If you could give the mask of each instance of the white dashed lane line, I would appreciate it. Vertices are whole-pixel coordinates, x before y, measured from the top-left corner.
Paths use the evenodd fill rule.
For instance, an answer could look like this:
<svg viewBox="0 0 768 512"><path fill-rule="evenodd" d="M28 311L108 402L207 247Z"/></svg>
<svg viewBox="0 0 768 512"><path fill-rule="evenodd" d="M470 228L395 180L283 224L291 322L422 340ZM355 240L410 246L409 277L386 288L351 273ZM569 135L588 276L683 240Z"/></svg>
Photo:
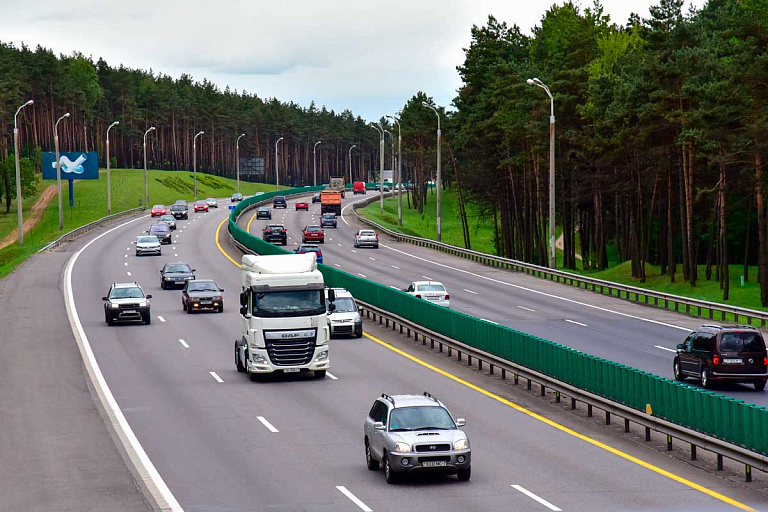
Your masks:
<svg viewBox="0 0 768 512"><path fill-rule="evenodd" d="M338 377L337 377L329 372L326 372L326 374L330 379L334 380L338 380Z"/></svg>
<svg viewBox="0 0 768 512"><path fill-rule="evenodd" d="M463 289L463 291L465 291L471 294L476 295L479 293L477 292L475 292L471 290L467 289Z"/></svg>
<svg viewBox="0 0 768 512"><path fill-rule="evenodd" d="M278 433L279 431L278 429L274 427L271 423L262 416L257 416L257 418L270 432L274 433Z"/></svg>
<svg viewBox="0 0 768 512"><path fill-rule="evenodd" d="M354 249L351 249L351 252L356 253L358 252Z"/></svg>
<svg viewBox="0 0 768 512"><path fill-rule="evenodd" d="M335 266L339 268L341 268L341 265L336 263L334 263L334 267Z"/></svg>
<svg viewBox="0 0 768 512"><path fill-rule="evenodd" d="M427 280L430 281L434 280L432 278L428 276L422 275L422 279L423 278Z"/></svg>
<svg viewBox="0 0 768 512"><path fill-rule="evenodd" d="M340 247L342 247L342 244L338 243L336 244Z"/></svg>
<svg viewBox="0 0 768 512"><path fill-rule="evenodd" d="M515 489L541 504L549 509L554 512L561 512L561 509L519 485L511 485L511 487Z"/></svg>
<svg viewBox="0 0 768 512"><path fill-rule="evenodd" d="M173 256L178 257L178 254L176 253L173 254L175 255Z"/></svg>
<svg viewBox="0 0 768 512"><path fill-rule="evenodd" d="M216 372L212 371L208 373L219 383L223 383L224 381L218 376Z"/></svg>
<svg viewBox="0 0 768 512"><path fill-rule="evenodd" d="M128 266L128 263L126 262L123 264L126 266Z"/></svg>
<svg viewBox="0 0 768 512"><path fill-rule="evenodd" d="M336 486L336 488L356 505L365 512L373 512L371 508L370 508L363 502L352 493L344 486Z"/></svg>
<svg viewBox="0 0 768 512"><path fill-rule="evenodd" d="M481 318L481 320L494 324L499 325L498 322L497 322L483 318Z"/></svg>
<svg viewBox="0 0 768 512"><path fill-rule="evenodd" d="M654 346L654 347L660 349L674 353L678 352L676 350L661 346L657 345Z"/></svg>
<svg viewBox="0 0 768 512"><path fill-rule="evenodd" d="M129 276L132 276L131 272L127 272L128 277Z"/></svg>
<svg viewBox="0 0 768 512"><path fill-rule="evenodd" d="M128 255L126 254L123 256L126 258L128 258Z"/></svg>
<svg viewBox="0 0 768 512"><path fill-rule="evenodd" d="M586 324L568 319L563 319L567 322L585 327L587 327L587 324Z"/></svg>
<svg viewBox="0 0 768 512"><path fill-rule="evenodd" d="M376 259L372 257L369 257L370 260L375 261L376 261Z"/></svg>
<svg viewBox="0 0 768 512"><path fill-rule="evenodd" d="M392 268L397 269L398 269L399 271L400 267L393 265L391 265Z"/></svg>
<svg viewBox="0 0 768 512"><path fill-rule="evenodd" d="M531 312L536 312L533 309L518 305L517 307L524 310Z"/></svg>
<svg viewBox="0 0 768 512"><path fill-rule="evenodd" d="M367 276L363 274L359 273L357 275L363 278L367 278Z"/></svg>
<svg viewBox="0 0 768 512"><path fill-rule="evenodd" d="M179 339L178 341L181 343L184 348L190 348L190 346L186 343L184 339Z"/></svg>
<svg viewBox="0 0 768 512"><path fill-rule="evenodd" d="M158 318L161 322L166 322L165 318L162 316L158 315L157 319Z"/></svg>

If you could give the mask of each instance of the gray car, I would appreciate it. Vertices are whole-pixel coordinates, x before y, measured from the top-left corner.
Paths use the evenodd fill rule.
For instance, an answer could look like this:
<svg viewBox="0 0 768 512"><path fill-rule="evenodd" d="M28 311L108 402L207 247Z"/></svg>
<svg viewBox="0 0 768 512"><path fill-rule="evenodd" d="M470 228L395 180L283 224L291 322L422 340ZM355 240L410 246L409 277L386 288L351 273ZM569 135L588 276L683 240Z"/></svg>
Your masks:
<svg viewBox="0 0 768 512"><path fill-rule="evenodd" d="M159 222L163 223L167 225L168 225L171 230L175 230L176 228L176 221L175 217L171 214L167 214L159 217Z"/></svg>
<svg viewBox="0 0 768 512"><path fill-rule="evenodd" d="M378 235L373 230L369 229L363 229L356 232L353 244L356 248L367 246L372 247L378 249L379 245Z"/></svg>
<svg viewBox="0 0 768 512"><path fill-rule="evenodd" d="M328 313L330 332L331 336L345 335L360 338L363 336L362 318L358 307L351 293L342 288L334 288L335 298L333 312L329 309ZM328 289L326 289L326 298L328 294Z"/></svg>
<svg viewBox="0 0 768 512"><path fill-rule="evenodd" d="M383 395L376 399L366 419L364 426L364 437L366 461L369 470L376 471L383 464L386 482L390 484L397 483L403 475L415 472L437 472L456 475L460 481L469 481L471 473L471 455L469 442L465 433L459 427L465 426L465 420L460 418L454 420L444 404L425 391L422 395Z"/></svg>
<svg viewBox="0 0 768 512"><path fill-rule="evenodd" d="M146 324L151 324L151 307L149 301L152 295L146 295L141 287L136 282L130 283L113 283L109 290L107 295L102 298L104 305L105 321L110 326L119 321L141 321Z"/></svg>

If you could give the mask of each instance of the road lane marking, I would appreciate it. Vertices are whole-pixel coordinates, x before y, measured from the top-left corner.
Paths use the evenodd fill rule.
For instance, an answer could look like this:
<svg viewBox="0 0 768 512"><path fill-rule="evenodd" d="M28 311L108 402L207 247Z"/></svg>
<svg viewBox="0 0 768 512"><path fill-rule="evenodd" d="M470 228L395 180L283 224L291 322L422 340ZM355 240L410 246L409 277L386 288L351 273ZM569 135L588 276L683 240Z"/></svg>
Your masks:
<svg viewBox="0 0 768 512"><path fill-rule="evenodd" d="M176 253L173 254L175 255L173 256L178 257L178 254Z"/></svg>
<svg viewBox="0 0 768 512"><path fill-rule="evenodd" d="M367 278L367 276L363 274L359 273L357 275L364 278Z"/></svg>
<svg viewBox="0 0 768 512"><path fill-rule="evenodd" d="M586 327L587 327L587 324L576 321L575 321L568 319L563 319L567 322L581 326Z"/></svg>
<svg viewBox="0 0 768 512"><path fill-rule="evenodd" d="M516 485L511 485L511 487L526 495L554 512L561 512L562 510L554 505L521 486L514 484Z"/></svg>
<svg viewBox="0 0 768 512"><path fill-rule="evenodd" d="M660 349L674 353L678 352L676 350L661 346L657 345L654 345L654 347Z"/></svg>
<svg viewBox="0 0 768 512"><path fill-rule="evenodd" d="M465 291L471 294L478 295L478 292L475 292L471 290L467 289L463 289L463 291Z"/></svg>
<svg viewBox="0 0 768 512"><path fill-rule="evenodd" d="M271 423L262 416L257 416L257 418L270 432L274 433L278 433L279 431L278 429L274 427Z"/></svg>
<svg viewBox="0 0 768 512"><path fill-rule="evenodd" d="M564 301L601 311L614 314L628 318L634 319L689 332L692 332L691 329L671 324L605 308L548 293L485 276L466 270L429 260L406 252L381 243L381 246L393 251L415 259L482 279L537 294Z"/></svg>
<svg viewBox="0 0 768 512"><path fill-rule="evenodd" d="M481 318L481 320L494 324L499 325L498 322L497 322L483 318Z"/></svg>
<svg viewBox="0 0 768 512"><path fill-rule="evenodd" d="M339 268L341 268L341 265L337 263L334 263L334 267L335 266Z"/></svg>
<svg viewBox="0 0 768 512"><path fill-rule="evenodd" d="M165 318L162 316L158 315L158 319L162 322L166 322Z"/></svg>
<svg viewBox="0 0 768 512"><path fill-rule="evenodd" d="M400 267L393 265L391 265L392 268L397 269L398 269L399 271Z"/></svg>
<svg viewBox="0 0 768 512"><path fill-rule="evenodd" d="M372 257L369 257L370 260L375 261L376 261L376 259Z"/></svg>
<svg viewBox="0 0 768 512"><path fill-rule="evenodd" d="M375 337L364 331L363 335L376 343L398 354L459 384L467 387L487 397L512 408L517 411L560 431L642 467L742 510L753 512L757 512L754 508L719 493L678 475L647 462L602 442L585 435L523 407L518 404L452 374Z"/></svg>
<svg viewBox="0 0 768 512"><path fill-rule="evenodd" d="M358 252L354 249L351 249L351 252L356 253Z"/></svg>
<svg viewBox="0 0 768 512"><path fill-rule="evenodd" d="M223 383L224 381L218 376L216 372L212 371L210 371L209 374L219 383Z"/></svg>
<svg viewBox="0 0 768 512"><path fill-rule="evenodd" d="M429 281L430 281L434 280L430 277L423 275L421 277Z"/></svg>
<svg viewBox="0 0 768 512"><path fill-rule="evenodd" d="M373 512L371 508L370 508L363 502L358 498L344 486L336 486L337 489L362 510L365 512Z"/></svg>
<svg viewBox="0 0 768 512"><path fill-rule="evenodd" d="M389 285L389 287L397 290L401 290L396 286L392 285Z"/></svg>
<svg viewBox="0 0 768 512"><path fill-rule="evenodd" d="M326 375L331 379L334 380L338 380L338 377L337 377L329 372L326 371Z"/></svg>
<svg viewBox="0 0 768 512"><path fill-rule="evenodd" d="M180 339L178 340L184 347L185 348L190 348L190 346L186 343L184 339Z"/></svg>
<svg viewBox="0 0 768 512"><path fill-rule="evenodd" d="M128 266L128 263L126 262L123 264L126 266Z"/></svg>
<svg viewBox="0 0 768 512"><path fill-rule="evenodd" d="M130 251L130 247L128 247L127 246L126 251Z"/></svg>
<svg viewBox="0 0 768 512"><path fill-rule="evenodd" d="M531 312L535 312L535 310L522 306L520 306L518 305L517 307L524 310Z"/></svg>
<svg viewBox="0 0 768 512"><path fill-rule="evenodd" d="M131 272L127 272L128 277L129 276L132 276Z"/></svg>
<svg viewBox="0 0 768 512"><path fill-rule="evenodd" d="M219 235L221 228L224 224L224 223L228 221L228 217L225 217L220 223L216 229L215 240L217 246L222 254L230 261L236 266L241 267L241 265L234 260L222 247L219 240Z"/></svg>
<svg viewBox="0 0 768 512"><path fill-rule="evenodd" d="M336 244L340 247L342 247L342 244L338 243Z"/></svg>

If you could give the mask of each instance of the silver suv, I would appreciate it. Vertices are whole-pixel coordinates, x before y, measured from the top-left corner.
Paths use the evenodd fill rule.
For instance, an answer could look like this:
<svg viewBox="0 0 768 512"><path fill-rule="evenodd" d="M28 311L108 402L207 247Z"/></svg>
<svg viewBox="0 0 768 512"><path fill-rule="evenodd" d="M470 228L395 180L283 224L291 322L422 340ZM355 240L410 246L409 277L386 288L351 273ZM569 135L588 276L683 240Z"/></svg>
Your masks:
<svg viewBox="0 0 768 512"><path fill-rule="evenodd" d="M422 395L391 395L383 394L375 401L365 421L364 437L367 468L375 472L382 463L387 483L394 484L407 472L440 472L457 475L460 481L470 480L471 470L471 456L468 438L459 427L465 426L465 420L460 418L454 420L444 404L425 391Z"/></svg>
<svg viewBox="0 0 768 512"><path fill-rule="evenodd" d="M352 335L357 338L363 337L362 319L359 309L351 293L342 288L334 288L335 296L335 300L333 303L335 307L332 311L328 310L330 332L331 336L344 335ZM326 288L326 301L328 296L328 288ZM329 300L326 304L330 305Z"/></svg>

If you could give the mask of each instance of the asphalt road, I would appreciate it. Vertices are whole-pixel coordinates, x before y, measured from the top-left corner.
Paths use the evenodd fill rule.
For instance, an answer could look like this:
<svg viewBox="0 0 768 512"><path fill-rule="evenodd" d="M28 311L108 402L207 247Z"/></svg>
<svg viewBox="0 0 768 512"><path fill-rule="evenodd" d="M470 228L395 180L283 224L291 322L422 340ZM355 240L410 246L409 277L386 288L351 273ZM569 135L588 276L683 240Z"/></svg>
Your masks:
<svg viewBox="0 0 768 512"><path fill-rule="evenodd" d="M443 282L451 296L451 308L482 318L600 357L672 379L672 364L676 345L683 342L690 329L709 322L669 311L643 306L522 274L490 267L468 260L410 244L398 242L380 234L380 249L353 248L353 236L357 229L368 227L355 221L350 204L365 197L348 195L344 200L343 221L339 220L337 229L326 228L327 241L322 245L324 264L403 290L413 281L431 279ZM308 212L295 210L291 200L287 210L274 210L273 221L284 223L291 238L287 249L301 242L301 230L305 225L319 223L320 205L311 203ZM755 390L751 384L723 383L713 391L768 407L768 392ZM254 219L250 227L252 233L259 235L268 221ZM240 224L245 228L251 218L250 214L241 217ZM688 380L689 384L698 385L698 381Z"/></svg>
<svg viewBox="0 0 768 512"><path fill-rule="evenodd" d="M514 398L524 409L508 401L510 384L488 379L433 352L412 347L409 342L366 323L365 328L378 339L337 339L332 344L330 376L323 380L290 376L255 384L233 367L233 344L241 329L236 306L240 271L215 247L216 232L228 211L192 214L190 220L179 222L172 246L164 246L162 257L134 257L131 242L150 222L148 216L109 232L84 250L73 269L74 302L103 374L132 429L178 502L186 511L284 510L333 511L422 509L451 511L526 510L720 510L733 508L727 498L755 507L766 506L766 498L739 484L722 479L620 437L607 436L604 429L524 396ZM456 416L465 418L473 450L473 480L463 484L453 478L417 480L396 486L386 485L382 474L365 469L361 426L374 398L381 393L419 393L426 389L444 401ZM214 278L225 290L225 312L188 315L181 310L180 291L161 291L158 271L166 260L192 263L199 278ZM152 295L152 325L105 325L101 299L111 283L134 280ZM222 248L236 259L240 258L222 231ZM402 266L397 283L408 281L414 270ZM346 266L361 256L337 253ZM380 249L363 255L388 257ZM415 355L405 358L396 348ZM340 241L350 245L351 234ZM454 299L461 308L464 298Z"/></svg>

